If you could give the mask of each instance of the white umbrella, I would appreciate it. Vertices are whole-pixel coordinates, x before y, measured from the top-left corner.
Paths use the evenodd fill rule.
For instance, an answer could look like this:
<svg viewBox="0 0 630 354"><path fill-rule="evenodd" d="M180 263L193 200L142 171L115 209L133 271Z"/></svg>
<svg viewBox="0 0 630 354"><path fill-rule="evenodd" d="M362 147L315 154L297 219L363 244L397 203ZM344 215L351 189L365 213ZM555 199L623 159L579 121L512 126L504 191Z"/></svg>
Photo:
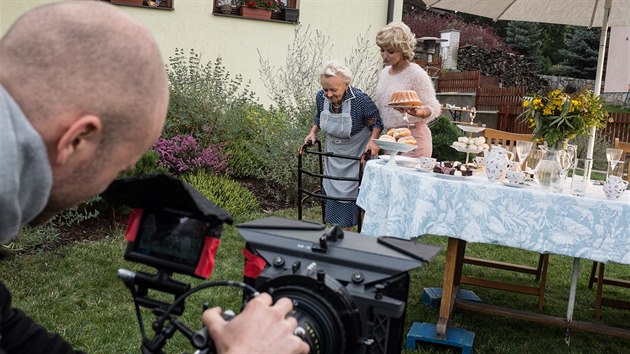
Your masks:
<svg viewBox="0 0 630 354"><path fill-rule="evenodd" d="M594 94L600 95L604 59L606 52L607 31L608 27L630 27L630 0L573 0L569 1L559 0L424 0L428 8L433 7L492 18L496 21L501 20L536 22L595 27L602 27L600 39ZM575 257L574 260L567 314L567 320L571 323L573 312L579 265L579 258ZM587 153L587 158L592 159L596 128L592 127L590 132Z"/></svg>
<svg viewBox="0 0 630 354"><path fill-rule="evenodd" d="M606 51L605 46L607 39L607 27L630 27L630 0L573 0L569 1L559 0L424 0L428 8L433 7L481 16L499 20L537 22L593 27L602 27L601 33L594 91L595 95L600 95L604 59ZM593 127L590 132L587 152L587 158L592 159L595 136L595 128Z"/></svg>

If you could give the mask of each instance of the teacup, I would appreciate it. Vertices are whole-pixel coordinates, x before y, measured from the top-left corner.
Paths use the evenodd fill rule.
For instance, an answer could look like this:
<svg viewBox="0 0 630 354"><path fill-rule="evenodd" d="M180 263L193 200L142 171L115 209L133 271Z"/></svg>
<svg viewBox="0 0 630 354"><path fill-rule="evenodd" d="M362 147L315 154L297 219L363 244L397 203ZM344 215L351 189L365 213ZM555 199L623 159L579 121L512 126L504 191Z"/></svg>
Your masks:
<svg viewBox="0 0 630 354"><path fill-rule="evenodd" d="M484 157L480 156L476 156L474 160L477 167L481 167L485 165L485 161Z"/></svg>
<svg viewBox="0 0 630 354"><path fill-rule="evenodd" d="M524 172L520 170L508 170L506 174L507 179L509 183L514 184L520 184L525 182L525 177L526 177Z"/></svg>
<svg viewBox="0 0 630 354"><path fill-rule="evenodd" d="M437 161L437 159L436 158L424 157L419 157L418 159L419 163L419 167L425 170L432 170L434 167Z"/></svg>
<svg viewBox="0 0 630 354"><path fill-rule="evenodd" d="M621 196L628 186L628 181L623 181L620 177L614 176L609 176L608 180L604 184L603 189L607 199L613 200L617 199Z"/></svg>

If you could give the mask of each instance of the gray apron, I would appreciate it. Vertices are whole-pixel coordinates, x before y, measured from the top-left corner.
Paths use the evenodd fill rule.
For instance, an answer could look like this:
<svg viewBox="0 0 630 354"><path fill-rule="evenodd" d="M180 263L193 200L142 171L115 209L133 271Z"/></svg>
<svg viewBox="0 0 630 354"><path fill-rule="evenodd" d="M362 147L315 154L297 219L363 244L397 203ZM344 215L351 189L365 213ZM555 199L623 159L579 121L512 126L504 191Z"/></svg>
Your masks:
<svg viewBox="0 0 630 354"><path fill-rule="evenodd" d="M350 136L352 127L351 106L351 100L344 101L341 108L341 113L331 113L329 100L325 99L323 110L320 115L320 127L326 134L326 139L325 150L336 154L360 157L364 151L371 134L370 129L366 126L357 134ZM324 170L324 174L333 176L353 178L357 178L359 172L358 161L348 159L334 158L325 158ZM350 181L343 181L324 179L323 184L324 189L327 195L332 197L349 198L356 198L358 195L358 182Z"/></svg>

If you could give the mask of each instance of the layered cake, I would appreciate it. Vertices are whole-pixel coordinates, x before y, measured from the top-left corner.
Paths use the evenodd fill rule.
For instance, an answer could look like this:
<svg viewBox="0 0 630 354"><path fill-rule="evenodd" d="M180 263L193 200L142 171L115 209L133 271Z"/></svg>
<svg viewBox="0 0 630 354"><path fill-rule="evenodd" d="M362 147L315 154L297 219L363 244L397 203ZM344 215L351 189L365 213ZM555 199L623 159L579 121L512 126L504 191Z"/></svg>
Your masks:
<svg viewBox="0 0 630 354"><path fill-rule="evenodd" d="M389 105L394 106L408 106L412 107L417 106L421 106L421 102L415 90L406 90L404 91L397 91L393 93L390 99Z"/></svg>

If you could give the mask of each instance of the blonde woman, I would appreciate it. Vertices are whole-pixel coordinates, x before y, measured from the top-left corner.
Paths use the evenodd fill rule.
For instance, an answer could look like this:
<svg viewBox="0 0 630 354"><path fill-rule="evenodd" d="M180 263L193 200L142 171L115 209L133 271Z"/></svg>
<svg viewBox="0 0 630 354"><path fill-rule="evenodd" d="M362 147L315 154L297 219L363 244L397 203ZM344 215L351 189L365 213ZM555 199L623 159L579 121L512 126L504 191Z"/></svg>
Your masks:
<svg viewBox="0 0 630 354"><path fill-rule="evenodd" d="M376 38L376 43L380 48L384 66L379 77L375 93L375 102L379 110L385 129L406 127L410 124L403 119L404 111L411 116L409 120L414 126L409 127L417 142L417 148L404 155L415 157L432 157L432 135L427 123L439 116L441 111L432 82L426 71L412 61L416 44L415 36L408 26L401 22L395 22L387 25L378 32ZM415 90L424 106L403 110L391 108L388 104L393 91Z"/></svg>

